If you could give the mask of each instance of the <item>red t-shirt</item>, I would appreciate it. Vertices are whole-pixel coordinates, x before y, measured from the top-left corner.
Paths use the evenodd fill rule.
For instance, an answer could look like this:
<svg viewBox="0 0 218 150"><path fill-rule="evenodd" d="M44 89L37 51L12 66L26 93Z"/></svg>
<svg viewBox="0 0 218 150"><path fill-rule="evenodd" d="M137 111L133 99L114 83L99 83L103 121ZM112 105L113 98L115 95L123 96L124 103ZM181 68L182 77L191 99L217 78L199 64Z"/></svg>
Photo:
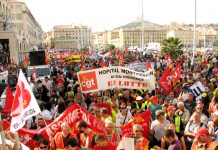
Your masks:
<svg viewBox="0 0 218 150"><path fill-rule="evenodd" d="M108 142L107 147L104 148L100 147L97 145L94 146L93 150L116 150L116 145L110 142Z"/></svg>

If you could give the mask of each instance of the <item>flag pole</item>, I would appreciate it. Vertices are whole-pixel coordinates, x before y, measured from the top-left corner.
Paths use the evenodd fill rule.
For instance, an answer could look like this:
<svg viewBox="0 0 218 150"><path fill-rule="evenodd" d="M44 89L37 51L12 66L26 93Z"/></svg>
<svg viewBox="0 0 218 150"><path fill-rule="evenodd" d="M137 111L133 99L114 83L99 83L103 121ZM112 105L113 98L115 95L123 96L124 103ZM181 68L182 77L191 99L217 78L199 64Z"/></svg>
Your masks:
<svg viewBox="0 0 218 150"><path fill-rule="evenodd" d="M6 149L6 143L4 131L2 120L1 113L0 111L0 131L2 142L2 148L5 149Z"/></svg>

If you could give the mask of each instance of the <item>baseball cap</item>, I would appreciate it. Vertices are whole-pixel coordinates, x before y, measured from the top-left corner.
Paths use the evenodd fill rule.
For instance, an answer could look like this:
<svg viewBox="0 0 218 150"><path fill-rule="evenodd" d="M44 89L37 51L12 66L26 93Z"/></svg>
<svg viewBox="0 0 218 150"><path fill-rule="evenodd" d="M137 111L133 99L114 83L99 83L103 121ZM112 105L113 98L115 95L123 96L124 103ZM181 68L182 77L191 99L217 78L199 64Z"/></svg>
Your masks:
<svg viewBox="0 0 218 150"><path fill-rule="evenodd" d="M150 100L153 100L158 101L158 100L157 96L151 96Z"/></svg>
<svg viewBox="0 0 218 150"><path fill-rule="evenodd" d="M141 96L137 96L136 99L136 101L139 101L143 99Z"/></svg>
<svg viewBox="0 0 218 150"><path fill-rule="evenodd" d="M198 137L204 135L208 135L209 133L207 129L205 128L201 128L197 130L196 137Z"/></svg>
<svg viewBox="0 0 218 150"><path fill-rule="evenodd" d="M168 106L167 110L170 111L175 110L177 109L173 106L171 105L169 106Z"/></svg>

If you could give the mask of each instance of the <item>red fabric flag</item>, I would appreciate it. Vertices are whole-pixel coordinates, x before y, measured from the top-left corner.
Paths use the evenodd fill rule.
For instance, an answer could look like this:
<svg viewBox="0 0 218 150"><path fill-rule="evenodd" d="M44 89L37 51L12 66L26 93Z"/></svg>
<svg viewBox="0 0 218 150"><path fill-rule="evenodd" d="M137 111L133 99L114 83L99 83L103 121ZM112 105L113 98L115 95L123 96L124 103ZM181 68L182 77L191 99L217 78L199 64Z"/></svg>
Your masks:
<svg viewBox="0 0 218 150"><path fill-rule="evenodd" d="M125 136L129 137L127 136L132 136L133 134L133 130L132 128L133 124L138 124L142 125L143 131L143 135L147 140L149 136L150 121L151 113L151 111L146 111L144 112L143 113L138 115L139 116L134 117L134 120L122 126L121 127L122 133L125 138Z"/></svg>
<svg viewBox="0 0 218 150"><path fill-rule="evenodd" d="M11 64L14 64L14 60L15 59L11 58Z"/></svg>
<svg viewBox="0 0 218 150"><path fill-rule="evenodd" d="M164 91L167 95L168 94L172 91L171 78L170 66L166 66L168 67L166 69L162 76L158 82L160 86Z"/></svg>
<svg viewBox="0 0 218 150"><path fill-rule="evenodd" d="M146 70L152 69L150 60L148 60L147 66Z"/></svg>
<svg viewBox="0 0 218 150"><path fill-rule="evenodd" d="M80 71L82 71L86 70L85 61L82 61L80 69Z"/></svg>
<svg viewBox="0 0 218 150"><path fill-rule="evenodd" d="M124 66L124 62L123 55L121 52L118 54L118 61L120 66Z"/></svg>
<svg viewBox="0 0 218 150"><path fill-rule="evenodd" d="M9 112L10 114L12 105L14 98L14 97L11 90L10 86L9 84L6 91L6 95L5 104L4 109L3 107L4 112Z"/></svg>
<svg viewBox="0 0 218 150"><path fill-rule="evenodd" d="M32 80L35 81L36 79L36 69L34 65L32 72Z"/></svg>
<svg viewBox="0 0 218 150"><path fill-rule="evenodd" d="M101 61L100 65L102 68L107 67L107 64L103 61Z"/></svg>
<svg viewBox="0 0 218 150"><path fill-rule="evenodd" d="M180 81L181 73L181 64L178 64L174 70L172 74L173 80L174 83Z"/></svg>

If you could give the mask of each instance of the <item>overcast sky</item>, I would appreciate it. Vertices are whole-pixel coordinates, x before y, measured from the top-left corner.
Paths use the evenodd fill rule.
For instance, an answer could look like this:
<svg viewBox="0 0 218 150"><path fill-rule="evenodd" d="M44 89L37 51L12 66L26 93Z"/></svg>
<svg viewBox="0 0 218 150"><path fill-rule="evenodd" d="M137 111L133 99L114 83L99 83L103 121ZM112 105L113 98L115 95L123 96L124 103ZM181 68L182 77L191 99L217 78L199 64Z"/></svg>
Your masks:
<svg viewBox="0 0 218 150"><path fill-rule="evenodd" d="M52 30L53 26L56 25L70 24L74 23L77 24L81 24L91 26L93 31L101 31L107 29L111 29L119 26L124 25L136 19L136 17L141 16L141 8L142 0L19 0L25 2L36 19L42 27L44 31L48 31ZM194 20L194 0L144 0L144 19L155 23L162 24L167 24L173 21L184 23L193 24ZM197 0L197 6L198 10L197 15L197 23L218 23L218 0Z"/></svg>

